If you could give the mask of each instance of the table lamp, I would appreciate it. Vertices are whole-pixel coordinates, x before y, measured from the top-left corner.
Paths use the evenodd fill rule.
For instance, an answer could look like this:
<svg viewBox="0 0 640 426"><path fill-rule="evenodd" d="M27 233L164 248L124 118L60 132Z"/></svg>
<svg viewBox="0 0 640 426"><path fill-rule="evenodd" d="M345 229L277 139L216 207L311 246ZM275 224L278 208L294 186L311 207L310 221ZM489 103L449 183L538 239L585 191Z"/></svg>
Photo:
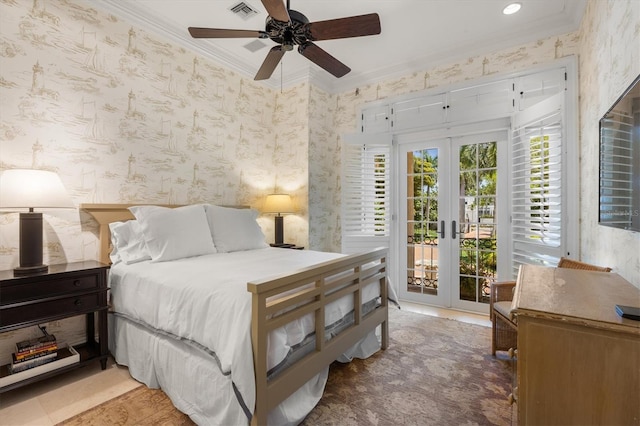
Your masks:
<svg viewBox="0 0 640 426"><path fill-rule="evenodd" d="M46 272L49 266L43 264L43 226L42 213L34 212L34 208L74 208L75 206L57 174L50 171L26 169L10 169L4 171L0 176L0 208L4 209L23 208L28 208L29 212L21 212L19 218L19 260L20 266L14 269L14 275L25 275Z"/></svg>
<svg viewBox="0 0 640 426"><path fill-rule="evenodd" d="M286 194L269 194L266 198L263 208L263 213L275 213L275 245L283 245L283 218L282 214L290 213L294 212L293 204L290 195Z"/></svg>

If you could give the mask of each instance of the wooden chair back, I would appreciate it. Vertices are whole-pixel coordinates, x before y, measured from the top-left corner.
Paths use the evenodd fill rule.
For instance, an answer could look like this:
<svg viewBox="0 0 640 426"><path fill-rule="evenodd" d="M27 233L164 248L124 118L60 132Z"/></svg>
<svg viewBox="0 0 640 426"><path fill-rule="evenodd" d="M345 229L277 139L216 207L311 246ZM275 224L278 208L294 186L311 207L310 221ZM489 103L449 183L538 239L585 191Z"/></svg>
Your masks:
<svg viewBox="0 0 640 426"><path fill-rule="evenodd" d="M582 262L568 258L562 257L558 263L557 267L562 268L576 269L583 270L598 271L605 272L609 272L613 269L609 267L602 267Z"/></svg>

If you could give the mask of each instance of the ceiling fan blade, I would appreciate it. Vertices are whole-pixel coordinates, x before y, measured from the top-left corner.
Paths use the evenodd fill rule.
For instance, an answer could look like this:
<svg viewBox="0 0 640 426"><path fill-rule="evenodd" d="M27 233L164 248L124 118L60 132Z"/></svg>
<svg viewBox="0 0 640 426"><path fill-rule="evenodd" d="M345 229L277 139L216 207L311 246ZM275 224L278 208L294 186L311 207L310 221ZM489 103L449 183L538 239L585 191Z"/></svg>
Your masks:
<svg viewBox="0 0 640 426"><path fill-rule="evenodd" d="M267 33L263 31L251 30L216 29L210 28L188 27L189 32L193 38L268 38Z"/></svg>
<svg viewBox="0 0 640 426"><path fill-rule="evenodd" d="M270 50L257 73L254 80L264 80L270 78L273 72L283 56L286 51L280 46L275 46Z"/></svg>
<svg viewBox="0 0 640 426"><path fill-rule="evenodd" d="M277 20L283 22L290 22L290 17L287 8L283 2L283 0L261 0L264 6L267 11L268 15Z"/></svg>
<svg viewBox="0 0 640 426"><path fill-rule="evenodd" d="M298 49L299 53L336 77L339 78L347 74L351 69L318 46L311 42L307 42L299 46Z"/></svg>
<svg viewBox="0 0 640 426"><path fill-rule="evenodd" d="M380 34L381 30L379 15L376 13L349 17L322 21L313 22L308 24L310 35L310 40L317 41L344 38L356 37Z"/></svg>

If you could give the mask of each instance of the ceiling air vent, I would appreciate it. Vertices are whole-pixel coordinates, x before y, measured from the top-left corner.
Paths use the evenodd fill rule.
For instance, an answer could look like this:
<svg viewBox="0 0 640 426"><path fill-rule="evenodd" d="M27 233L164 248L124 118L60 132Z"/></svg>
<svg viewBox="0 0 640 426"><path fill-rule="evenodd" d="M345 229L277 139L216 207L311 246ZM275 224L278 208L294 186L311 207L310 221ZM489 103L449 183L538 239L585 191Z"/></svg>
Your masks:
<svg viewBox="0 0 640 426"><path fill-rule="evenodd" d="M229 9L235 14L245 20L246 20L257 14L258 14L258 10L253 7L245 2L240 2L233 6Z"/></svg>
<svg viewBox="0 0 640 426"><path fill-rule="evenodd" d="M252 53L257 51L265 47L267 45L258 39L257 39L243 46L247 49Z"/></svg>

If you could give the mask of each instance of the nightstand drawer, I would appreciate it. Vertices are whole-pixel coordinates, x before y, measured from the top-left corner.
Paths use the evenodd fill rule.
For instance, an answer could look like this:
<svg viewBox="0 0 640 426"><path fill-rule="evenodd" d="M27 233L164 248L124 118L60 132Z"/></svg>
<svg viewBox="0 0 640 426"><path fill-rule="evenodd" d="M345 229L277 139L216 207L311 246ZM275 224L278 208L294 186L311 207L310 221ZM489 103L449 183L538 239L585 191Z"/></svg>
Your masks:
<svg viewBox="0 0 640 426"><path fill-rule="evenodd" d="M60 316L70 316L77 312L77 314L95 311L102 307L106 307L106 295L104 291L99 293L85 294L70 297L58 298L46 301L29 304L21 304L0 310L0 327L7 326L13 324L45 320Z"/></svg>
<svg viewBox="0 0 640 426"><path fill-rule="evenodd" d="M51 296L85 290L97 289L99 285L97 273L96 275L87 275L56 280L49 280L37 282L23 283L13 285L9 285L2 288L2 297L1 304L5 305L11 303L38 298L45 298Z"/></svg>

